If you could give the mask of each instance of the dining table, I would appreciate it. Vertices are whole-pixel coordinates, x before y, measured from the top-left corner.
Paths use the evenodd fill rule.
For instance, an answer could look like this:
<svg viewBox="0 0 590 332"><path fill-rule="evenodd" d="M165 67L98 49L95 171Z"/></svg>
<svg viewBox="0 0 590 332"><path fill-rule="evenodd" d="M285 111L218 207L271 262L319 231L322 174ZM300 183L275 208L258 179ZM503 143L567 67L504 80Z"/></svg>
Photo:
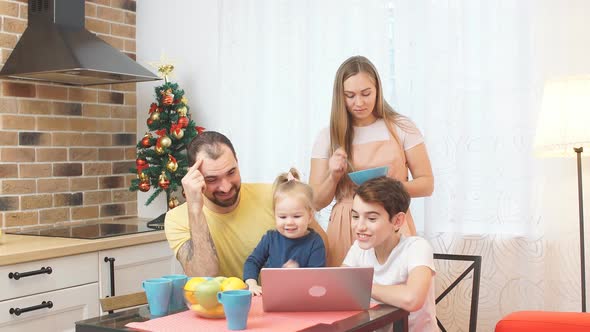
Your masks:
<svg viewBox="0 0 590 332"><path fill-rule="evenodd" d="M318 332L342 332L346 331L367 332L386 328L385 331L408 332L408 320L409 312L393 306L382 304L373 304L369 309L361 311L353 311L347 316L332 322L322 322L318 323L314 321L308 326L301 328L294 329L291 331ZM209 322L205 319L195 317L193 312L182 310L170 313L166 316L156 318L151 316L147 305L136 307L76 322L75 327L75 332L104 332L127 331L158 331L158 329L133 328L126 325L136 325L136 323L148 323L153 319L167 319L166 326L174 326L175 320L181 321L189 315L195 321L191 321L191 331L211 330L205 325L199 326ZM305 317L305 313L279 313L285 317ZM260 330L254 326L249 325L247 330L255 331ZM162 331L171 330L177 331L179 329L163 328ZM276 330L285 331L284 326ZM265 323L272 324L272 320ZM310 316L318 313L309 313ZM271 324L270 328L274 330Z"/></svg>

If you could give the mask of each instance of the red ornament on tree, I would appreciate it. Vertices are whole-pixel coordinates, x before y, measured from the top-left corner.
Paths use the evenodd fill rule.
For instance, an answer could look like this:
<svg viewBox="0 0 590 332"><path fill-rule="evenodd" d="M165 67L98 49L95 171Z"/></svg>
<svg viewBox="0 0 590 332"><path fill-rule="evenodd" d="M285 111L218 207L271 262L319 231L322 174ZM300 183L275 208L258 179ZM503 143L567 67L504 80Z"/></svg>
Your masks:
<svg viewBox="0 0 590 332"><path fill-rule="evenodd" d="M198 134L200 134L205 131L206 128L200 126L196 126L195 129L197 130Z"/></svg>
<svg viewBox="0 0 590 332"><path fill-rule="evenodd" d="M140 181L145 181L149 179L145 173L143 173L143 170L149 168L149 163L144 159L139 158L137 159L136 160L136 165L138 176L140 179ZM144 176L146 177L141 177Z"/></svg>
<svg viewBox="0 0 590 332"><path fill-rule="evenodd" d="M182 128L186 128L188 126L189 122L188 118L185 116L181 116L183 117L179 117L178 122L178 126L179 124Z"/></svg>
<svg viewBox="0 0 590 332"><path fill-rule="evenodd" d="M162 99L162 103L165 105L170 105L172 104L174 99L174 95L170 89L169 89L165 91L162 91L163 98Z"/></svg>
<svg viewBox="0 0 590 332"><path fill-rule="evenodd" d="M150 185L149 181L144 181L146 182L140 182L138 186L139 190L143 192L146 192L150 190Z"/></svg>
<svg viewBox="0 0 590 332"><path fill-rule="evenodd" d="M150 148L151 147L151 143L150 140L152 137L150 133L146 133L142 139L141 142L142 147L146 148Z"/></svg>
<svg viewBox="0 0 590 332"><path fill-rule="evenodd" d="M150 126L153 124L153 120L150 118L148 118L147 121L147 125Z"/></svg>
<svg viewBox="0 0 590 332"><path fill-rule="evenodd" d="M137 158L136 161L136 165L138 168L141 167L145 166L147 163L147 161L146 160L141 158Z"/></svg>

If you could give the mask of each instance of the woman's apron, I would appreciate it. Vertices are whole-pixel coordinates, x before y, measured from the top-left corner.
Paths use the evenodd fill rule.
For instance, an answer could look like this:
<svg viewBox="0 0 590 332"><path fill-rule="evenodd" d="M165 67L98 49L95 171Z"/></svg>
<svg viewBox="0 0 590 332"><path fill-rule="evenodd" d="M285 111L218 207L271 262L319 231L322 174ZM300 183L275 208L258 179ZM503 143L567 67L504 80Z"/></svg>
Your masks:
<svg viewBox="0 0 590 332"><path fill-rule="evenodd" d="M406 163L405 153L398 142L389 134L389 140L352 145L353 153L354 158L352 162L355 170L362 170L376 167L389 166L388 177L406 182L408 178L408 169ZM337 202L333 207L331 213L327 231L328 239L328 266L341 266L342 263L348 251L355 239L351 225L352 192L346 194L336 193ZM406 222L401 230L402 234L407 235L415 235L416 232L413 220L409 210L406 215Z"/></svg>

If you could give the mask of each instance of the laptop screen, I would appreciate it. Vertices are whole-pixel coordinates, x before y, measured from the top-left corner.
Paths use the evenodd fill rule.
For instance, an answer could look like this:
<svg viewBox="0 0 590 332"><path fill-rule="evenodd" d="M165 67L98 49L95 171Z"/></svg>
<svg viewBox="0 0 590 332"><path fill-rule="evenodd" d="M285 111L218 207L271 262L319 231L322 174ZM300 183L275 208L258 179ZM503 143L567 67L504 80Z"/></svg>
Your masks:
<svg viewBox="0 0 590 332"><path fill-rule="evenodd" d="M336 311L365 310L369 308L372 285L373 273L373 267L327 267L323 268L299 268L295 269L281 268L262 268L261 273L262 297L264 311Z"/></svg>

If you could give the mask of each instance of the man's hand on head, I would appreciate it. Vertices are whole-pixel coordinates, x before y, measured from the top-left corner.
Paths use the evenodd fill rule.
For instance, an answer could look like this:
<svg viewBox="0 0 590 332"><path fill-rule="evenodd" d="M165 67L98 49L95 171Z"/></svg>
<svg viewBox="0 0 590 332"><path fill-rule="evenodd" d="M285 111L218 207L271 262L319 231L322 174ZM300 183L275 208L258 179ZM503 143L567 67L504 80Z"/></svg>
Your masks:
<svg viewBox="0 0 590 332"><path fill-rule="evenodd" d="M189 168L186 174L182 179L181 182L185 192L186 200L190 208L196 208L200 210L202 209L204 200L203 197L203 193L206 188L206 185L204 177L200 170L201 164L202 166L203 159L197 158L195 164Z"/></svg>

